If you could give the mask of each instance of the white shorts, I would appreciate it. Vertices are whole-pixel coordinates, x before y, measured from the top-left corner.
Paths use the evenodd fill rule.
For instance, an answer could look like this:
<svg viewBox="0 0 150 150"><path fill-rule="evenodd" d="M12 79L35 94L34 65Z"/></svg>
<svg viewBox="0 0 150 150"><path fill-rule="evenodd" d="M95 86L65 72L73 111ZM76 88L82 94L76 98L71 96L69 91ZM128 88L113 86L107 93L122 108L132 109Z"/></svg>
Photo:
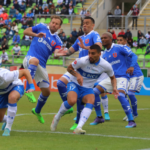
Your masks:
<svg viewBox="0 0 150 150"><path fill-rule="evenodd" d="M129 91L135 91L139 93L142 87L143 81L144 80L144 76L138 76L140 77L136 77L130 78L129 87Z"/></svg>
<svg viewBox="0 0 150 150"><path fill-rule="evenodd" d="M46 68L44 68L40 65L38 65L37 68L37 70L34 78L38 87L43 88L48 88L50 84L49 81L48 73L47 72ZM29 64L29 60L35 57L30 56L26 56L28 57L25 57L23 61L23 65L25 69L28 69Z"/></svg>
<svg viewBox="0 0 150 150"><path fill-rule="evenodd" d="M72 76L69 72L65 72L67 73L63 74L62 78L63 76L66 80L67 79L68 82L72 81L71 80L71 76Z"/></svg>
<svg viewBox="0 0 150 150"><path fill-rule="evenodd" d="M109 77L98 83L99 87L100 85L104 90L105 92L112 93L113 91L113 89L110 78ZM122 90L126 92L125 93L129 92L127 91L128 89L128 79L124 78L116 78L117 82L117 88L118 90Z"/></svg>

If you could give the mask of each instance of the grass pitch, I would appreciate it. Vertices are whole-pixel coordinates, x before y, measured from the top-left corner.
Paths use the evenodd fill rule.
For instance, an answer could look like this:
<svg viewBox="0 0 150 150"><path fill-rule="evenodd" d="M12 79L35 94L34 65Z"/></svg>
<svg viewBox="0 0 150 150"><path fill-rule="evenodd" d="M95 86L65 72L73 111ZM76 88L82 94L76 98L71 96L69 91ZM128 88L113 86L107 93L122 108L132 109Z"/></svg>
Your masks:
<svg viewBox="0 0 150 150"><path fill-rule="evenodd" d="M16 118L12 127L11 136L9 137L4 137L0 136L0 150L133 150L150 149L150 97L146 96L137 96L138 102L138 112L139 116L136 119L137 127L130 129L126 129L127 122L123 121L122 120L125 115L119 101L114 99L111 95L108 96L109 100L109 112L111 120L99 125L94 126L90 126L89 123L93 121L96 115L94 110L90 117L84 126L83 129L87 131L87 135L74 135L69 129L74 123L73 119L76 115L76 106L74 106L75 113L67 115L62 117L57 127L57 131L52 133L50 130L50 125L52 121L54 114L57 113L62 102L60 97L57 92L52 93L42 111L43 116L45 120L45 124L39 123L36 117L31 113L31 109L37 105L34 103L30 103L25 96L18 102L18 109ZM40 92L34 92L35 97L38 98ZM1 136L4 131L0 131ZM103 107L102 110L103 113Z"/></svg>

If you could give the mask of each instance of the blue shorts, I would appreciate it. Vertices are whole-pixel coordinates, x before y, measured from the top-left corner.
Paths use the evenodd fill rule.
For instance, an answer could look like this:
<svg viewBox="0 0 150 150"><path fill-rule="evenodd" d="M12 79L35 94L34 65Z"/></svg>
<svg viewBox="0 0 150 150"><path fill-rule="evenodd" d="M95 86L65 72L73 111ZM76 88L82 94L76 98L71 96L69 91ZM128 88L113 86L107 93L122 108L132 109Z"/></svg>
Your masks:
<svg viewBox="0 0 150 150"><path fill-rule="evenodd" d="M77 93L78 97L78 100L79 98L82 102L83 97L90 94L94 94L94 92L92 88L86 88L79 85L73 82L69 82L67 85L67 94L71 91L73 91Z"/></svg>
<svg viewBox="0 0 150 150"><path fill-rule="evenodd" d="M8 98L9 94L13 91L15 91L19 92L20 96L20 98L23 96L24 92L24 86L23 85L19 85L14 87L9 91L10 92L0 95L0 109L5 108L9 107L8 106Z"/></svg>

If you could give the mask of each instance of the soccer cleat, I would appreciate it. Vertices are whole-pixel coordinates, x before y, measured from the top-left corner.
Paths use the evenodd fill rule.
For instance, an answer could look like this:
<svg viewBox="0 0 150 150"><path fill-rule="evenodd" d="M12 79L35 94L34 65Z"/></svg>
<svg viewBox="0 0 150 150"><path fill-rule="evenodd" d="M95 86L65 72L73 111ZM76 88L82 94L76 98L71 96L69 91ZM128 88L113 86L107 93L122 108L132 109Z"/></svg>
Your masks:
<svg viewBox="0 0 150 150"><path fill-rule="evenodd" d="M109 122L110 118L108 113L104 113L104 117L107 122L108 120Z"/></svg>
<svg viewBox="0 0 150 150"><path fill-rule="evenodd" d="M50 127L51 131L55 131L57 127L57 125L59 121L60 120L58 120L54 117L56 116L55 114L52 122Z"/></svg>
<svg viewBox="0 0 150 150"><path fill-rule="evenodd" d="M76 134L85 134L87 132L84 130L81 129L83 128L76 128L73 133Z"/></svg>
<svg viewBox="0 0 150 150"><path fill-rule="evenodd" d="M128 119L126 115L123 119L123 121L127 121Z"/></svg>
<svg viewBox="0 0 150 150"><path fill-rule="evenodd" d="M25 94L30 102L35 103L36 103L36 99L33 94L32 92L28 93L25 93Z"/></svg>
<svg viewBox="0 0 150 150"><path fill-rule="evenodd" d="M72 120L76 121L77 119L77 117L76 117Z"/></svg>
<svg viewBox="0 0 150 150"><path fill-rule="evenodd" d="M6 122L4 122L1 129L4 130L6 125Z"/></svg>
<svg viewBox="0 0 150 150"><path fill-rule="evenodd" d="M35 108L33 108L32 111L32 113L36 115L40 123L44 124L45 123L44 119L41 114L42 113L37 113L35 112Z"/></svg>
<svg viewBox="0 0 150 150"><path fill-rule="evenodd" d="M76 129L78 124L77 123L73 123L75 124L69 129L71 130L75 130Z"/></svg>
<svg viewBox="0 0 150 150"><path fill-rule="evenodd" d="M4 133L3 132L2 136L10 136L10 130L7 128L5 128Z"/></svg>
<svg viewBox="0 0 150 150"><path fill-rule="evenodd" d="M127 126L125 127L127 128L131 128L136 127L136 123L133 121L129 121Z"/></svg>
<svg viewBox="0 0 150 150"><path fill-rule="evenodd" d="M72 107L67 111L65 112L63 116L67 114L73 113L73 107Z"/></svg>
<svg viewBox="0 0 150 150"><path fill-rule="evenodd" d="M90 123L90 125L96 125L100 123L104 123L104 121L105 121L103 117L95 117L97 118L93 121L95 122Z"/></svg>

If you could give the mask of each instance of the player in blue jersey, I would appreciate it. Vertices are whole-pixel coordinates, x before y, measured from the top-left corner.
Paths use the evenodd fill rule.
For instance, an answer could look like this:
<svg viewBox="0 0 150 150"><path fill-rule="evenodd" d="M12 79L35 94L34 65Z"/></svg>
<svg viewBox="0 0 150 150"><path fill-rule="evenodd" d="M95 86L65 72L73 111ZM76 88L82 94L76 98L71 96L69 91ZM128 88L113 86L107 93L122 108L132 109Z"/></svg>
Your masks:
<svg viewBox="0 0 150 150"><path fill-rule="evenodd" d="M93 106L95 98L93 88L94 84L102 73L106 72L112 83L113 89L114 94L118 95L119 93L116 88L116 80L112 67L107 61L102 58L100 58L101 52L101 48L97 45L95 44L90 47L88 54L88 56L77 58L73 63L69 65L67 69L70 74L72 74L71 78L71 82L68 83L67 88L67 101L64 101L61 106L57 114L55 115L51 125L51 130L54 131L56 130L58 122L67 110L68 110L78 101L85 103L86 105L82 111L81 113L79 122L77 127L74 131L75 134L85 134L86 131L81 129L89 117L92 111Z"/></svg>
<svg viewBox="0 0 150 150"><path fill-rule="evenodd" d="M129 74L132 74L134 70L134 66L136 65L137 60L137 56L129 49L128 49L121 45L115 44L112 43L112 34L111 34L107 32L102 35L102 43L106 48L106 49L103 55L103 58L109 62L112 66L114 71L115 76L117 80L117 88L119 92L119 94L118 98L127 116L129 121L127 126L125 127L127 128L131 128L136 127L136 123L134 121L131 110L129 102L126 100L125 95L127 94L128 88L128 84L130 76ZM97 91L96 95L98 96L102 93L106 92L110 92L111 94L112 90L111 81L107 78L99 83L94 90ZM131 62L129 67L126 62L126 61L129 56L131 58ZM96 96L95 97L96 99Z"/></svg>
<svg viewBox="0 0 150 150"><path fill-rule="evenodd" d="M60 39L56 33L59 28L61 27L62 23L62 21L60 17L58 16L52 16L51 19L51 21L48 26L44 24L41 23L33 27L27 28L24 32L25 35L32 36L34 37L30 46L30 48L23 62L23 66L29 70L32 77L33 78L34 78L38 86L41 90L41 93L38 99L37 107L32 109L32 113L35 114L40 122L43 123L45 122L40 112L42 108L46 102L50 94L50 92L49 85L50 85L47 71L46 70L46 64L48 59L50 55L54 52L54 55L60 48L61 50L62 43ZM28 85L27 88L28 90Z"/></svg>
<svg viewBox="0 0 150 150"><path fill-rule="evenodd" d="M132 108L133 117L134 119L138 116L137 109L137 100L135 96L136 91L137 92L139 93L141 89L143 83L144 77L142 72L137 62L135 66L134 65L134 70L133 74L130 75L130 80L128 93L127 93L129 98L131 102ZM127 45L127 40L125 36L123 35L119 35L117 38L117 43L120 44L125 45L126 48L129 49L126 45ZM131 63L131 59L129 56L127 59L127 64L129 67ZM126 115L123 119L124 120L128 121L128 119Z"/></svg>
<svg viewBox="0 0 150 150"><path fill-rule="evenodd" d="M0 123L4 122L3 123L2 130L4 130L4 134L3 132L2 136L10 136L10 133L13 122L17 111L17 101L23 96L24 92L24 87L22 82L19 78L23 77L24 75L29 83L29 88L27 92L31 92L35 90L33 83L32 78L29 71L25 69L21 70L10 71L6 69L0 68ZM1 66L1 61L2 59L0 57L0 64ZM7 109L7 115L5 115L6 111Z"/></svg>

